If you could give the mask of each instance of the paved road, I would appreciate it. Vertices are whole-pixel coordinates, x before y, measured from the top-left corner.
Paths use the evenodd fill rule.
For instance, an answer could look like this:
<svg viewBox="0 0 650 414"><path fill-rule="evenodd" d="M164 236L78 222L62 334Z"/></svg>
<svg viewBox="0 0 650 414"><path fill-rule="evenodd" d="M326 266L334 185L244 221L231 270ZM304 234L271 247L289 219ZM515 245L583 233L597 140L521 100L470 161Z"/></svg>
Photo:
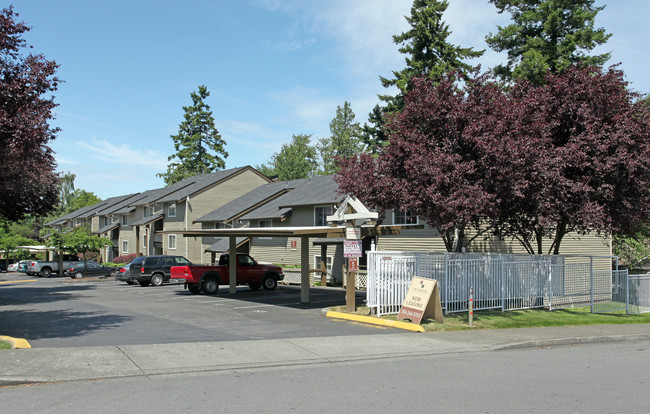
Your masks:
<svg viewBox="0 0 650 414"><path fill-rule="evenodd" d="M325 361L301 365L266 366L235 370L228 369L168 375L152 375L105 380L75 381L38 385L0 388L3 409L7 412L65 413L122 413L127 412L184 413L409 413L647 413L650 402L647 390L650 383L650 342L645 341L520 349L503 351L461 352L462 347L450 347L446 353L399 357L389 355L358 361ZM17 355L24 355L36 350L15 350ZM405 334L412 338L423 338L424 334Z"/></svg>
<svg viewBox="0 0 650 414"><path fill-rule="evenodd" d="M192 295L180 285L168 285L160 287L131 286L113 281L78 281L66 278L32 278L18 274L1 274L0 279L0 318L3 334L27 339L34 348L178 343L183 342L206 342L292 338L301 337L358 335L396 332L394 330L344 322L321 317L321 308L344 304L344 293L341 289L313 288L310 304L301 304L299 287L280 286L274 291L252 291L246 287L239 287L236 295L230 296L226 285L214 296ZM360 294L357 300L361 304L364 296ZM3 283L22 280L21 283Z"/></svg>

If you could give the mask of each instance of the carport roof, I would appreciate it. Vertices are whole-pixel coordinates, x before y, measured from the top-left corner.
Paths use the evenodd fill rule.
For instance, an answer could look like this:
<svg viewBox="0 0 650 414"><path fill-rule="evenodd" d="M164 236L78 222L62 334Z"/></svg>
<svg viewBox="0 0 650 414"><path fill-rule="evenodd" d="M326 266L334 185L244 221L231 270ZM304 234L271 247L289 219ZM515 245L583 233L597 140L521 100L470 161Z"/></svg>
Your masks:
<svg viewBox="0 0 650 414"><path fill-rule="evenodd" d="M337 226L333 227L323 226L312 226L310 227L264 227L252 228L248 227L242 228L206 229L184 230L165 230L156 232L166 234L171 233L181 235L185 237L229 237L233 236L238 237L296 237L305 236L317 238L341 238L345 237L345 226ZM385 225L379 226L365 225L360 227L362 237L380 235L390 235L399 234L402 228L412 228L415 226L405 226Z"/></svg>
<svg viewBox="0 0 650 414"><path fill-rule="evenodd" d="M119 222L115 222L101 228L95 232L93 233L98 234L102 234L114 229L120 226L120 224Z"/></svg>
<svg viewBox="0 0 650 414"><path fill-rule="evenodd" d="M163 218L164 215L161 213L159 213L154 215L146 217L131 224L133 226L138 226L145 225Z"/></svg>

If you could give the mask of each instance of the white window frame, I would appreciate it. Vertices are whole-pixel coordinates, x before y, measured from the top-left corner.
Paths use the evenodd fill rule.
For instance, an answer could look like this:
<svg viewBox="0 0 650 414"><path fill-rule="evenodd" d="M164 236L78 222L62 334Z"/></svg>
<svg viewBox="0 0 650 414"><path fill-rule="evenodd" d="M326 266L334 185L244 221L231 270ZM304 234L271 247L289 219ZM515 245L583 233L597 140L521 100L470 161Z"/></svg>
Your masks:
<svg viewBox="0 0 650 414"><path fill-rule="evenodd" d="M418 216L414 216L413 214L406 210L396 209L397 210L393 210L393 224L396 225L415 225L419 224L419 218ZM413 218L414 217L415 218L415 222L407 222L409 218ZM398 222L398 217L403 218L403 222Z"/></svg>
<svg viewBox="0 0 650 414"><path fill-rule="evenodd" d="M314 209L314 226L328 226L327 217L333 214L333 207L330 205L322 205L320 206L315 206ZM322 219L323 220L322 225L318 220L318 216L319 216L318 212L321 208L325 213L325 209L329 209L329 213L327 213L323 214Z"/></svg>
<svg viewBox="0 0 650 414"><path fill-rule="evenodd" d="M122 243L122 253L124 254L128 254L129 252L128 243L129 245L128 240L123 240Z"/></svg>
<svg viewBox="0 0 650 414"><path fill-rule="evenodd" d="M170 203L168 206L168 217L176 217L176 203Z"/></svg>
<svg viewBox="0 0 650 414"><path fill-rule="evenodd" d="M176 235L177 234L169 234L168 237L168 244L167 249L170 250L175 250L177 249L176 240L177 242Z"/></svg>
<svg viewBox="0 0 650 414"><path fill-rule="evenodd" d="M258 226L259 228L268 227L272 227L273 224L272 220L258 220ZM271 237L258 237L258 239L266 240L271 239L273 238Z"/></svg>
<svg viewBox="0 0 650 414"><path fill-rule="evenodd" d="M327 255L326 263L326 267L328 272L328 275L331 275L332 271L332 268L334 260L334 256L330 255ZM314 255L314 269L320 269L320 254L316 254L318 255ZM319 273L315 273L315 274L320 275Z"/></svg>

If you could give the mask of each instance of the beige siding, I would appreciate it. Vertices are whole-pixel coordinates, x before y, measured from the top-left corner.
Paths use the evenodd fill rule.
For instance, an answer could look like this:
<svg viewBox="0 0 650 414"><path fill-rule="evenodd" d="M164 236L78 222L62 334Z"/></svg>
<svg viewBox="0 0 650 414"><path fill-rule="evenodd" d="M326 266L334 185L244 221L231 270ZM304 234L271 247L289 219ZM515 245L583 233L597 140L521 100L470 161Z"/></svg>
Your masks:
<svg viewBox="0 0 650 414"><path fill-rule="evenodd" d="M383 236L378 238L377 250L418 251L447 251L442 239L435 230L428 227L424 229L403 230L400 236ZM604 238L593 234L585 235L570 233L562 240L560 254L571 255L612 256L611 238ZM488 238L480 237L471 243L467 251L472 252L517 253L527 253L521 244L514 239L502 240L492 237ZM551 240L545 240L544 249L546 253L551 244Z"/></svg>

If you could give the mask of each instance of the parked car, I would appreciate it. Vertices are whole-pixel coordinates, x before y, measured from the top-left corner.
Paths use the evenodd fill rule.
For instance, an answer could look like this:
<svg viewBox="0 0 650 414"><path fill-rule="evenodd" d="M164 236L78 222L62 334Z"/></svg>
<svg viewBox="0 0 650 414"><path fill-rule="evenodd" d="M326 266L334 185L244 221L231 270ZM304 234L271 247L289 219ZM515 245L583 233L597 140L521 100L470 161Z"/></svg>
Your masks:
<svg viewBox="0 0 650 414"><path fill-rule="evenodd" d="M142 286L146 286L150 285L156 286L160 286L171 279L171 266L188 266L192 264L189 260L182 256L166 255L160 255L158 256L149 256L145 257L139 269L131 269L131 276L132 280L138 283Z"/></svg>
<svg viewBox="0 0 650 414"><path fill-rule="evenodd" d="M140 274L140 267L142 267L142 263L147 256L139 256L134 259L128 264L128 268L124 270L124 275L123 277L125 282L131 284L129 285L134 285L138 283L135 279L135 275L136 276Z"/></svg>
<svg viewBox="0 0 650 414"><path fill-rule="evenodd" d="M18 270L19 262L14 263L10 264L7 270L9 272L16 272Z"/></svg>
<svg viewBox="0 0 650 414"><path fill-rule="evenodd" d="M22 261L18 262L18 267L16 271L23 273L27 273L29 275L28 271L28 267L30 262L30 260L20 260Z"/></svg>
<svg viewBox="0 0 650 414"><path fill-rule="evenodd" d="M133 284L135 283L131 281L130 274L130 269L131 263L125 265L118 268L115 273L115 280L118 281L125 282L128 284Z"/></svg>
<svg viewBox="0 0 650 414"><path fill-rule="evenodd" d="M64 274L72 278L82 278L85 276L109 276L111 277L115 275L116 271L115 267L104 266L96 262L92 261L80 261L80 262L72 264Z"/></svg>

